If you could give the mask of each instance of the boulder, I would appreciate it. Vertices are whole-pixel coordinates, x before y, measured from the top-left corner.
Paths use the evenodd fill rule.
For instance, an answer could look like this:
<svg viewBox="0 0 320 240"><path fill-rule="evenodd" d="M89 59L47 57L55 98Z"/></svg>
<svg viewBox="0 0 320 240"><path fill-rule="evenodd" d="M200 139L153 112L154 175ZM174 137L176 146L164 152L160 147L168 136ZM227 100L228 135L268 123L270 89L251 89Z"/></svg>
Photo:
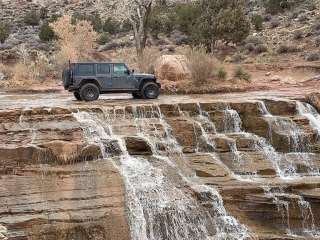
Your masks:
<svg viewBox="0 0 320 240"><path fill-rule="evenodd" d="M140 137L136 137L131 136L127 137L124 137L125 142L127 150L130 155L152 155L152 151L151 147L148 142L144 139Z"/></svg>

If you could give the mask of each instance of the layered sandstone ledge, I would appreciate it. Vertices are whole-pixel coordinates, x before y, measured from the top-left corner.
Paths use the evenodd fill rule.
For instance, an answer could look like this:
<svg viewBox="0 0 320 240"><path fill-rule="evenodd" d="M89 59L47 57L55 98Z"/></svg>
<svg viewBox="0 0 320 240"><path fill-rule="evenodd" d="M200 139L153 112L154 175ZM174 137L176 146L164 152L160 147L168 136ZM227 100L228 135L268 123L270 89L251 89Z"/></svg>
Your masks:
<svg viewBox="0 0 320 240"><path fill-rule="evenodd" d="M159 137L167 134L163 120L170 126L173 135L181 147L188 165L204 183L218 188L223 198L225 206L229 212L245 225L260 239L309 239L303 231L313 224L318 228L320 203L320 178L311 174L308 162L302 161L300 155L291 155L290 159L296 168L299 178L289 179L280 178L274 165L257 146L262 137L269 141L282 158L293 151L293 133L278 124L279 120L292 124L299 129L299 136L308 148L304 150L316 168L320 168L320 151L317 131L306 116L301 115L294 100L269 99L263 101L270 115L266 114L260 100L240 101L218 101L176 104L143 104L119 106L83 106L67 108L60 107L5 110L0 111L0 186L1 190L0 235L13 239L129 239L129 231L125 198L125 189L122 177L110 159L100 160L103 155L100 144L87 142L86 134L74 116L76 112L83 111L111 120L109 124L115 134L123 139L129 154L141 156L147 160L154 150L151 146L148 138L154 138L158 153L165 154L168 150ZM113 154L108 155L114 162L121 153L119 143L112 141L103 143L106 151ZM234 124L226 115L226 110L234 110L242 120L241 131L237 131L235 126L225 126L229 120ZM136 118L153 122L142 137L136 126ZM313 218L304 216L301 210L301 198L310 204ZM199 120L198 116L204 112L207 114L209 121L215 125L215 131L208 122ZM308 100L319 110L318 97L314 95ZM287 204L288 211L279 209L279 199ZM235 160L234 146L241 157L240 162ZM288 229L299 236L294 237L287 234ZM214 148L208 143L208 139L215 143ZM206 140L203 136L204 129L207 133ZM250 177L253 181L243 181Z"/></svg>

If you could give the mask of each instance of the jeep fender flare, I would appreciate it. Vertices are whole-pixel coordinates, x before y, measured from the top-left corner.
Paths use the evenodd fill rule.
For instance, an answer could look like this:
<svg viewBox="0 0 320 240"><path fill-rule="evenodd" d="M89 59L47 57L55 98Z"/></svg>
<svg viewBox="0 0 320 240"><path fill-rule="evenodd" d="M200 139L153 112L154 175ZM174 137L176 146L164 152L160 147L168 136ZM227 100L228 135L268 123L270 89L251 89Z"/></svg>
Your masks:
<svg viewBox="0 0 320 240"><path fill-rule="evenodd" d="M82 86L89 83L95 84L99 89L99 91L101 90L101 86L98 80L94 79L82 79L79 85L79 89L81 89Z"/></svg>

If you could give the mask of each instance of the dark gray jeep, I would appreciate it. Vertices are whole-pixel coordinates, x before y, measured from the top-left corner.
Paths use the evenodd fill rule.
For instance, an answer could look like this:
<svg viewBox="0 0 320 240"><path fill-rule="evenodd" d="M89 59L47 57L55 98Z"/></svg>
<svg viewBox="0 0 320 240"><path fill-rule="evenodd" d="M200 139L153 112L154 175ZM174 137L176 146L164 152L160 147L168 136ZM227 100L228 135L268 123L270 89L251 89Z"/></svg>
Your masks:
<svg viewBox="0 0 320 240"><path fill-rule="evenodd" d="M99 99L99 94L112 93L131 93L134 98L155 99L159 96L161 86L154 75L148 74L135 74L134 71L130 71L125 63L94 63L91 62L87 63L70 63L68 68L63 71L63 78L64 88L69 91L74 93L74 95L77 100L92 101Z"/></svg>

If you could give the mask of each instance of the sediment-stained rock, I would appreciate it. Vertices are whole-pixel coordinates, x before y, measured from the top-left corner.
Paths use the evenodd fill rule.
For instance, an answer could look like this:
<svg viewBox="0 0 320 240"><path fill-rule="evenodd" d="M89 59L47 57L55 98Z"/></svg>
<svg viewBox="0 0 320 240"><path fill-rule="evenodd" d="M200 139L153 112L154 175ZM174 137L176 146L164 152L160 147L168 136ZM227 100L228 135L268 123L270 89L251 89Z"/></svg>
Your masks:
<svg viewBox="0 0 320 240"><path fill-rule="evenodd" d="M126 137L124 138L127 150L130 155L152 155L152 150L150 144L144 139L140 137Z"/></svg>
<svg viewBox="0 0 320 240"><path fill-rule="evenodd" d="M72 110L57 108L45 109L37 108L35 109L0 112L0 188L1 192L0 201L0 239L10 239L14 240L21 239L60 239L64 240L75 239L112 239L125 240L129 239L129 229L126 217L124 198L124 187L120 175L110 161L103 160L91 162L102 157L100 146L87 142L81 126L72 115Z"/></svg>
<svg viewBox="0 0 320 240"><path fill-rule="evenodd" d="M307 231L312 231L312 222L319 229L320 190L319 175L320 164L318 132L307 117L299 115L294 101L272 99L264 101L269 114L263 109L261 101L216 101L197 103L163 104L158 105L146 104L101 107L97 106L83 106L81 110L98 116L104 127L104 134L96 130L91 130L92 140L88 141L82 125L75 119L73 113L76 109L53 108L49 109L7 110L0 113L0 238L6 236L10 239L66 239L106 239L125 240L130 238L125 202L125 190L122 177L113 164L122 164L118 159L125 147L130 155L137 155L142 159L156 165L167 164L164 159L168 157L185 172L200 182L216 188L221 194L226 210L249 229L256 239L308 239ZM202 208L210 204L201 193L194 191L176 173L169 175L173 168L164 173L172 177L171 181L179 178L178 188L194 197ZM226 111L235 111L241 118L241 129L227 129L226 120ZM286 175L292 178L283 178L280 174Z"/></svg>

